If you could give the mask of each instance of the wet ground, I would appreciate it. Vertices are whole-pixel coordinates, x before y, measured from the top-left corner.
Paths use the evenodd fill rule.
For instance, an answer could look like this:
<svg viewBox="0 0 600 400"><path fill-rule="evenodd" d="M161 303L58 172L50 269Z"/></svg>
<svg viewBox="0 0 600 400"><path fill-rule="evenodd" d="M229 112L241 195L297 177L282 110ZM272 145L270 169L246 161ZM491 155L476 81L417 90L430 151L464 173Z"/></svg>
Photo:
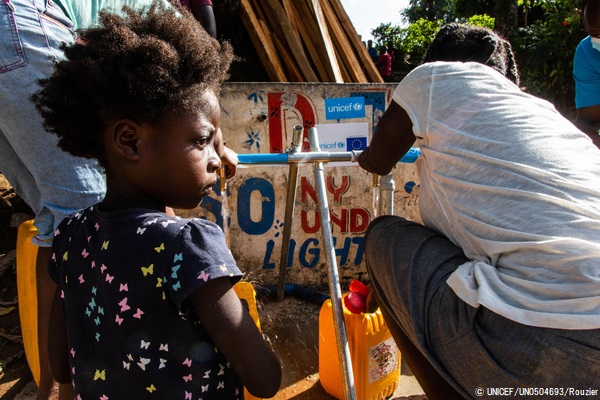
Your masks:
<svg viewBox="0 0 600 400"><path fill-rule="evenodd" d="M318 348L319 336L318 317L320 306L315 304L289 297L286 297L283 302L271 301L262 304L264 317L260 317L263 330L271 340L275 350L282 361L284 374L282 389L275 399L279 400L290 399L302 400L317 399L335 399L323 389L319 380L318 361ZM391 398L396 399L427 400L421 388L406 365L401 365L401 375L398 386Z"/></svg>

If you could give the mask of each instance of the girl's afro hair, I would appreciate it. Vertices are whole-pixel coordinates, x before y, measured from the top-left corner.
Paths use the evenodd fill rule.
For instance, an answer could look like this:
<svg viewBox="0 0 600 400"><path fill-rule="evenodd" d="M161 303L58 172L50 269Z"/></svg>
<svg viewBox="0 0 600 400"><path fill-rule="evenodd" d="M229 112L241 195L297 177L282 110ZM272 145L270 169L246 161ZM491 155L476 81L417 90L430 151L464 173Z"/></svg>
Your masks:
<svg viewBox="0 0 600 400"><path fill-rule="evenodd" d="M44 119L45 128L59 137L59 147L73 155L97 159L106 167L103 141L103 133L119 118L127 117L139 121L161 122L171 115L190 115L198 110L202 93L211 89L217 96L221 85L228 77L228 71L234 56L229 43L219 43L208 34L189 12L182 9L167 8L155 2L147 9L138 11L128 8L123 8L123 16L101 12L99 26L79 31L76 43L62 46L66 59L58 63L54 73L49 78L40 80L41 91L31 97Z"/></svg>

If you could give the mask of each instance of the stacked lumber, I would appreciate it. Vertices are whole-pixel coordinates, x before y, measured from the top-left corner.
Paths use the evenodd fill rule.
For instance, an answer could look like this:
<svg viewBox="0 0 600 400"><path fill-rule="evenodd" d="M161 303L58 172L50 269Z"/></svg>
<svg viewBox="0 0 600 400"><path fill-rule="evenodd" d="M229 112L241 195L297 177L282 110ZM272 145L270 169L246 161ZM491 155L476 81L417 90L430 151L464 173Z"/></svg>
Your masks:
<svg viewBox="0 0 600 400"><path fill-rule="evenodd" d="M274 82L378 82L384 82L339 0L240 0L240 12L243 23L270 79Z"/></svg>

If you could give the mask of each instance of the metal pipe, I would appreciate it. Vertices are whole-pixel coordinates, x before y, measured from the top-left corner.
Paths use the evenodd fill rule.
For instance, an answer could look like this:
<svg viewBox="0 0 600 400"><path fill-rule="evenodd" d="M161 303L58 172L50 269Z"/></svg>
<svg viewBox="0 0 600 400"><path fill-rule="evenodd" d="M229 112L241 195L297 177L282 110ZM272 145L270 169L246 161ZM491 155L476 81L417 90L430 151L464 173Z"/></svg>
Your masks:
<svg viewBox="0 0 600 400"><path fill-rule="evenodd" d="M380 186L380 176L376 174L373 174L372 178L373 180L373 188L376 188Z"/></svg>
<svg viewBox="0 0 600 400"><path fill-rule="evenodd" d="M286 153L282 153L272 154L268 153L246 154L238 154L238 162L241 164L253 165L254 164L281 164L304 163L327 162L358 162L358 157L362 151L340 152L322 152L317 150L308 152L300 152L292 154ZM398 161L404 163L411 163L415 162L421 153L419 148L412 148Z"/></svg>
<svg viewBox="0 0 600 400"><path fill-rule="evenodd" d="M288 185L286 197L285 212L282 240L282 248L280 256L279 271L279 283L277 291L277 300L283 302L285 290L285 283L287 271L289 251L295 205L299 163L289 163ZM300 125L296 125L293 130L291 148L287 151L288 155L294 155L302 151L302 147L303 127Z"/></svg>
<svg viewBox="0 0 600 400"><path fill-rule="evenodd" d="M315 184L321 222L321 228L328 269L329 284L334 320L334 327L336 332L338 355L341 370L342 384L344 391L344 396L345 400L356 400L356 397L350 352L345 325L341 291L337 266L337 262L331 229L331 223L329 211L323 165L322 162L316 162L314 166ZM310 128L308 133L311 152L316 152L319 148L319 143L316 128Z"/></svg>
<svg viewBox="0 0 600 400"><path fill-rule="evenodd" d="M238 154L238 162L241 164L282 164L305 163L340 161L347 161L356 162L359 152L355 151L351 152L340 152L336 153L315 151L306 153L304 152L293 154L284 153L272 154L266 154L262 153L256 154Z"/></svg>
<svg viewBox="0 0 600 400"><path fill-rule="evenodd" d="M225 165L222 165L219 170L220 189L221 193L224 193L226 191L227 187L227 183L226 174Z"/></svg>

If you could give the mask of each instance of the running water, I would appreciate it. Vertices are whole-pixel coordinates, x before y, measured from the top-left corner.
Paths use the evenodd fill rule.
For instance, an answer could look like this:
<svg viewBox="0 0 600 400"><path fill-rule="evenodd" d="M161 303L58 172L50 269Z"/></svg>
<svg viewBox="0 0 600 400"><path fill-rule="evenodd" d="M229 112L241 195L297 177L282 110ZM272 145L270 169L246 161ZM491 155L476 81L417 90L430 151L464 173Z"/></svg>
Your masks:
<svg viewBox="0 0 600 400"><path fill-rule="evenodd" d="M372 196L372 202L373 218L371 219L374 219L378 217L379 210L380 196L381 191L380 188L380 176L376 174L373 174L372 179L373 177Z"/></svg>
<svg viewBox="0 0 600 400"><path fill-rule="evenodd" d="M380 198L380 186L376 186L371 189L373 189L372 194L372 201L373 219L377 218L378 217Z"/></svg>
<svg viewBox="0 0 600 400"><path fill-rule="evenodd" d="M227 184L225 174L225 168L226 167L222 166L219 172L220 183L221 201L221 209L222 225L222 229L224 233L227 247L231 246L230 245L229 232L229 218L228 205Z"/></svg>
<svg viewBox="0 0 600 400"><path fill-rule="evenodd" d="M228 220L229 222L228 202L228 198L227 191L226 189L221 192L221 201L222 203L221 208L222 226L226 241L227 246L228 248L230 244L229 235L229 227Z"/></svg>

